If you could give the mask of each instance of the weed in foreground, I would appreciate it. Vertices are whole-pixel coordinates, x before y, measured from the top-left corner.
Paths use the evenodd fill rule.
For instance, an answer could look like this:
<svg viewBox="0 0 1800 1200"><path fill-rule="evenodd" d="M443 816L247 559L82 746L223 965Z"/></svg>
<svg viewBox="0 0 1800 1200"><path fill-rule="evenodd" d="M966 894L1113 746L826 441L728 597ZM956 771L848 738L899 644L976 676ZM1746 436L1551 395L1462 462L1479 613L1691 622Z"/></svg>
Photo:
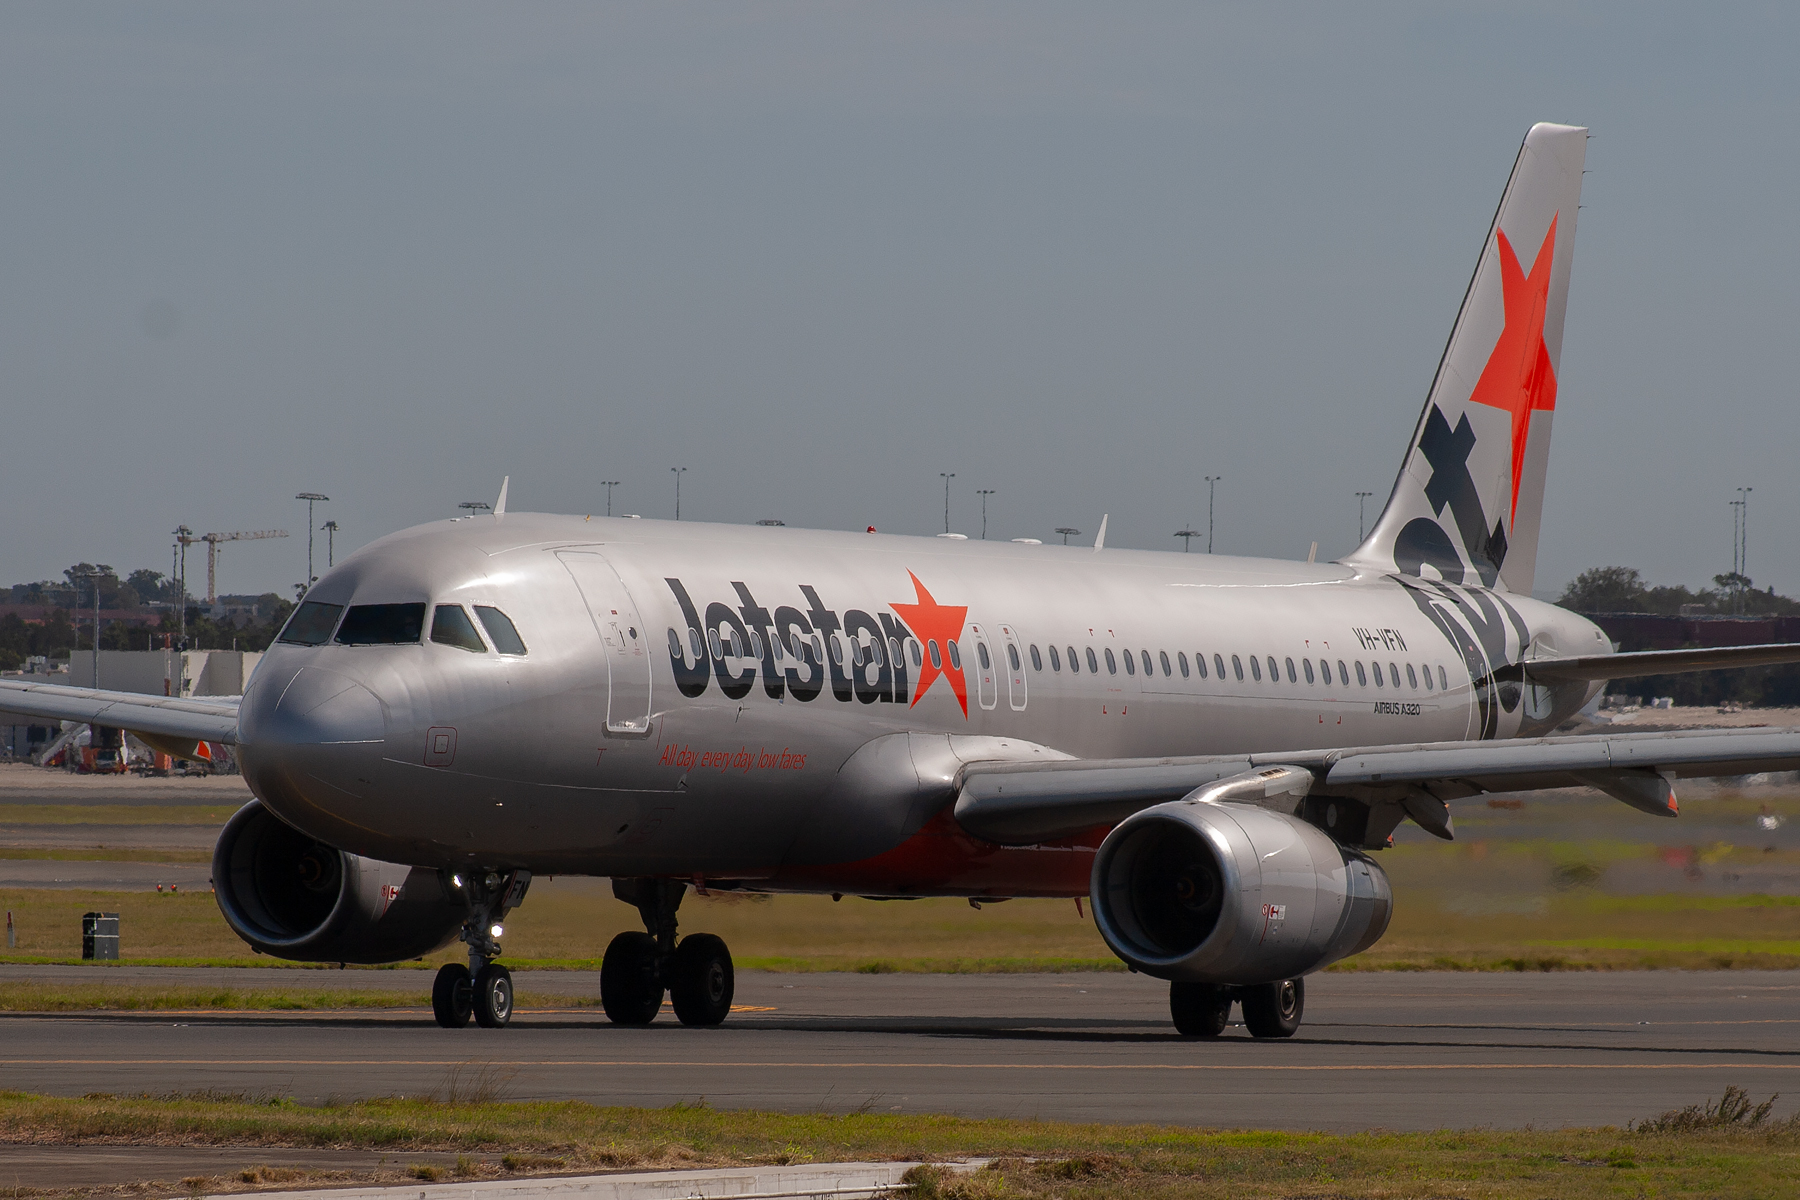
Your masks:
<svg viewBox="0 0 1800 1200"><path fill-rule="evenodd" d="M1716 1102L1711 1100L1664 1113L1629 1126L1632 1132L1647 1134L1682 1134L1731 1129L1757 1130L1764 1126L1780 1094L1776 1093L1761 1103L1753 1106L1747 1091L1729 1084ZM1779 1124L1800 1127L1800 1113Z"/></svg>

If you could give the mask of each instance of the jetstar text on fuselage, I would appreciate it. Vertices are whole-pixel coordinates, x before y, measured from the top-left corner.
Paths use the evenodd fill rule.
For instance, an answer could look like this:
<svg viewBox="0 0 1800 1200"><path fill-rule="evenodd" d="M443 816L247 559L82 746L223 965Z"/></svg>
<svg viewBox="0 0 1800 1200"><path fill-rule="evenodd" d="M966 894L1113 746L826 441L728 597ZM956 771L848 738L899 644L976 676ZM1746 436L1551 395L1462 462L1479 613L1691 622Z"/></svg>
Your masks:
<svg viewBox="0 0 1800 1200"><path fill-rule="evenodd" d="M840 702L917 704L940 676L948 682L966 718L968 706L959 645L968 607L941 605L912 573L916 602L889 604L890 612L829 608L812 584L797 585L797 603L765 604L742 581L731 581L734 599L708 601L703 613L680 578L665 578L686 621L685 633L670 628L668 649L677 687L685 697L700 698L715 683L728 699L746 698L759 684L769 699L811 702L827 693Z"/></svg>

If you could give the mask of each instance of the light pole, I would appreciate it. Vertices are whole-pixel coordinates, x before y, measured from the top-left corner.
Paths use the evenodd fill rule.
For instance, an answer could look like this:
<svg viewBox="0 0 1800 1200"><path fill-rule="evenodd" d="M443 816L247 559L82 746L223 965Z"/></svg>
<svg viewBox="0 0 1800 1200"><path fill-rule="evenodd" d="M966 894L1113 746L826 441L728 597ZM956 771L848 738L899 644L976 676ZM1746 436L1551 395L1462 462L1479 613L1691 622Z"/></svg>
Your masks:
<svg viewBox="0 0 1800 1200"><path fill-rule="evenodd" d="M1366 501L1373 493L1369 491L1359 491L1355 493L1359 500L1359 545L1366 537L1365 505Z"/></svg>
<svg viewBox="0 0 1800 1200"><path fill-rule="evenodd" d="M1189 528L1184 528L1183 530L1177 531L1173 536L1182 538L1184 542L1184 553L1188 553L1191 538L1199 535L1199 531Z"/></svg>
<svg viewBox="0 0 1800 1200"><path fill-rule="evenodd" d="M1063 545L1068 545L1068 537L1081 534L1081 530L1071 527L1058 527L1053 531L1063 536Z"/></svg>
<svg viewBox="0 0 1800 1200"><path fill-rule="evenodd" d="M621 481L601 481L601 483L607 490L606 516L612 517L612 492L613 488L619 485Z"/></svg>
<svg viewBox="0 0 1800 1200"><path fill-rule="evenodd" d="M333 518L322 524L320 528L328 532L328 569L334 565L334 548L335 532L339 526Z"/></svg>
<svg viewBox="0 0 1800 1200"><path fill-rule="evenodd" d="M1745 577L1746 585L1748 581L1747 542L1748 510L1749 495L1754 489L1750 487L1741 487L1736 490L1740 493L1741 511L1740 531L1739 536L1738 573Z"/></svg>
<svg viewBox="0 0 1800 1200"><path fill-rule="evenodd" d="M296 494L294 498L307 501L308 505L308 565L306 585L308 589L316 579L314 572L314 506L316 502L329 501L330 497L316 492L302 492Z"/></svg>
<svg viewBox="0 0 1800 1200"><path fill-rule="evenodd" d="M173 535L176 540L178 567L177 568L178 593L178 637L181 649L186 650L185 627L186 592L185 587L185 555L187 546L193 539L193 531L185 525L179 525Z"/></svg>
<svg viewBox="0 0 1800 1200"><path fill-rule="evenodd" d="M686 467L670 467L675 477L675 520L680 521L680 503L681 477L689 469Z"/></svg>
<svg viewBox="0 0 1800 1200"><path fill-rule="evenodd" d="M944 533L950 532L949 504L950 500L950 480L955 477L955 473L947 472L939 472L945 482L944 521Z"/></svg>
<svg viewBox="0 0 1800 1200"><path fill-rule="evenodd" d="M1216 483L1222 480L1222 476L1205 476L1205 480L1209 486L1209 512L1207 536L1207 554L1213 553L1214 518L1214 503L1216 492Z"/></svg>
<svg viewBox="0 0 1800 1200"><path fill-rule="evenodd" d="M996 489L977 489L977 493L982 497L982 530L981 539L986 540L987 516L987 498L995 493Z"/></svg>
<svg viewBox="0 0 1800 1200"><path fill-rule="evenodd" d="M93 590L93 610L94 614L92 639L93 651L93 680L90 686L96 689L100 688L99 654L100 620L100 596L98 582L102 572L96 570L79 573L77 577L89 579Z"/></svg>

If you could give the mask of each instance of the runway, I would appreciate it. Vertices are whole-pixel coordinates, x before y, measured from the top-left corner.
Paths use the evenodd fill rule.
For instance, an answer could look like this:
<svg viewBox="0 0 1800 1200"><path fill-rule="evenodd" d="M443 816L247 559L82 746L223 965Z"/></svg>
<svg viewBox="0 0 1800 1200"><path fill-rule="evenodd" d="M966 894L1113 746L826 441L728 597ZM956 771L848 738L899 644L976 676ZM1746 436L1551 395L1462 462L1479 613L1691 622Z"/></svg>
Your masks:
<svg viewBox="0 0 1800 1200"><path fill-rule="evenodd" d="M438 1030L426 1012L309 1014L213 1013L0 1016L0 1087L63 1094L215 1090L316 1099L443 1092L453 1075L484 1066L509 1097L657 1106L701 1100L718 1107L944 1113L1085 1121L1169 1122L1195 1126L1341 1130L1624 1124L1741 1085L1757 1096L1800 1091L1800 972L1481 974L1327 974L1309 979L1306 1026L1292 1041L1253 1041L1238 1026L1212 1044L1180 1039L1167 1022L1165 985L1133 975L796 975L746 972L738 978L738 1011L722 1029L685 1030L667 1013L650 1029L613 1028L597 1010L551 1002L520 1012L508 1030ZM171 985L426 988L424 972L185 971L127 968ZM598 981L591 973L519 973L521 993L593 997ZM7 967L0 979L45 978L92 969Z"/></svg>

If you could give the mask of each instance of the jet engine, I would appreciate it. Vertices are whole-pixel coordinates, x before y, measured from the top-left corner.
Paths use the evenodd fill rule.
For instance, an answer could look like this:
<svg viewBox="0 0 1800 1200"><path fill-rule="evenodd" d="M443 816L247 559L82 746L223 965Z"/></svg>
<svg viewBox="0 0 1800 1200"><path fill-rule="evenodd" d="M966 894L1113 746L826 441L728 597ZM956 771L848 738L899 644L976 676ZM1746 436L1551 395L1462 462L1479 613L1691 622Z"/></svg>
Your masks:
<svg viewBox="0 0 1800 1200"><path fill-rule="evenodd" d="M1375 862L1296 817L1250 804L1183 799L1142 810L1116 826L1097 852L1091 879L1091 898L1098 927L1113 951L1138 972L1174 981L1235 985L1266 983L1302 976L1370 946L1385 933L1391 910L1391 886Z"/></svg>
<svg viewBox="0 0 1800 1200"><path fill-rule="evenodd" d="M219 837L213 859L213 881L218 904L231 928L257 951L290 960L378 964L425 956L445 946L456 937L469 910L460 898L450 893L436 870L377 861L338 850L282 822L259 801L252 801L232 816Z"/></svg>

